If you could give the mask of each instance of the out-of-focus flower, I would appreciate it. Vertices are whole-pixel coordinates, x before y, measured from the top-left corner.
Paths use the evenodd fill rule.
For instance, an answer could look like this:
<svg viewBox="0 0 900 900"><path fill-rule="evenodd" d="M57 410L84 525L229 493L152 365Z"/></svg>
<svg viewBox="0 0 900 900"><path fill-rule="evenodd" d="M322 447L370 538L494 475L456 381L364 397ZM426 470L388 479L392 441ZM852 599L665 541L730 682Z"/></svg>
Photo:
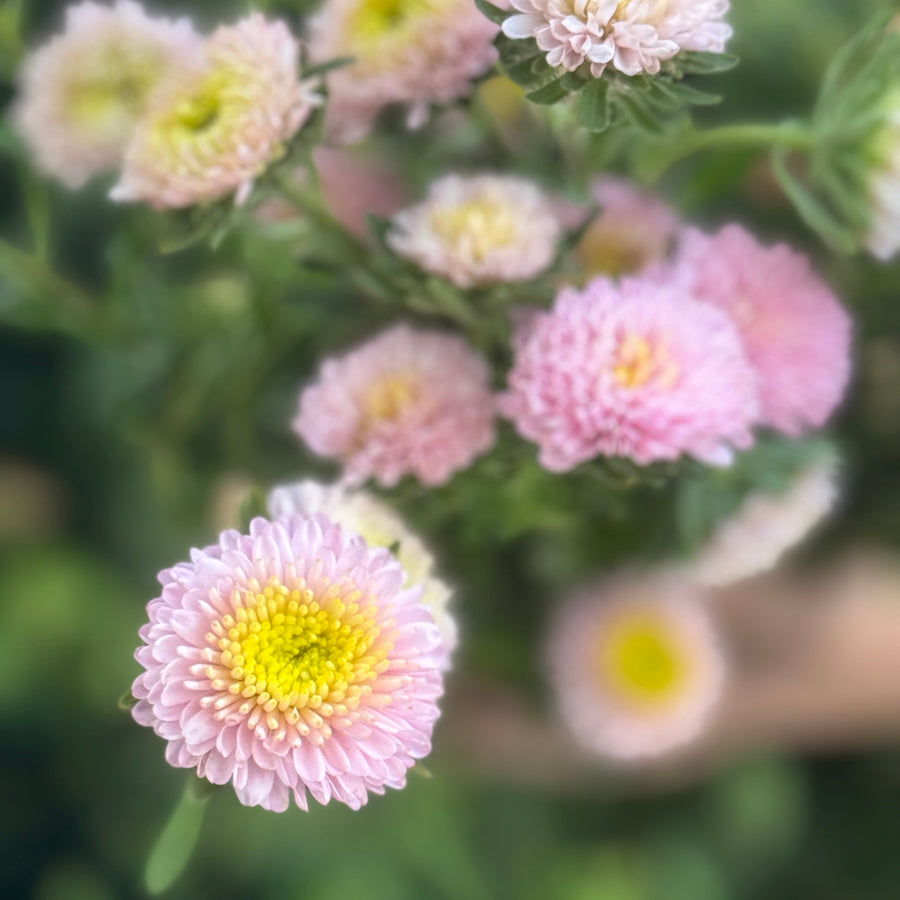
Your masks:
<svg viewBox="0 0 900 900"><path fill-rule="evenodd" d="M521 325L514 339L515 357L506 392L500 399L500 410L515 423L519 433L539 444L541 465L561 472L599 455L628 457L640 464L690 455L711 464L728 464L733 456L729 445L747 448L752 442L751 428L758 410L754 377L744 357L736 330L725 314L653 279L627 279L618 284L600 277L581 290L563 289L552 311L535 313Z"/></svg>
<svg viewBox="0 0 900 900"><path fill-rule="evenodd" d="M319 100L308 84L298 79L299 46L285 24L254 14L234 25L219 27L205 43L203 52L189 74L180 73L158 88L126 151L121 179L110 194L113 199L124 201L141 200L157 208L180 207L211 201L234 192L237 204L245 201L252 188L254 179L283 154L285 144L302 126Z"/></svg>
<svg viewBox="0 0 900 900"><path fill-rule="evenodd" d="M469 177L448 174L433 183L425 201L396 215L386 239L395 252L414 261L425 271L444 276L462 289L488 283L528 280L546 268L553 259L561 233L561 228L552 203L531 181L513 176L485 175Z"/></svg>
<svg viewBox="0 0 900 900"><path fill-rule="evenodd" d="M26 58L20 77L21 96L14 110L14 121L33 152L36 164L71 188L78 187L95 173L118 165L137 121L144 112L150 96L163 78L186 66L201 42L186 19L175 21L149 18L138 3L120 0L112 7L88 1L67 8L64 31Z"/></svg>
<svg viewBox="0 0 900 900"><path fill-rule="evenodd" d="M618 177L608 176L595 180L592 186L593 199L600 205L601 211L588 226L575 249L576 260L589 276L601 275L618 276L636 274L650 265L661 262L666 256L679 225L678 217L661 199Z"/></svg>
<svg viewBox="0 0 900 900"><path fill-rule="evenodd" d="M672 573L654 573L600 582L579 595L560 611L548 637L548 666L564 720L584 747L609 758L626 759L659 756L695 738L702 730L720 696L726 670L724 655L698 589Z"/></svg>
<svg viewBox="0 0 900 900"><path fill-rule="evenodd" d="M388 487L409 473L428 485L441 484L492 446L494 439L494 403L489 384L489 371L484 361L456 336L417 330L401 323L341 357L324 361L316 381L301 393L298 413L293 423L294 430L314 452L343 461L345 479L357 484L372 476Z"/></svg>
<svg viewBox="0 0 900 900"><path fill-rule="evenodd" d="M430 751L430 735L439 713L441 636L416 589L402 589L403 571L394 557L382 548L372 548L324 517L294 517L277 523L255 518L248 535L226 530L214 546L192 551L191 560L161 573L162 595L148 604L149 622L139 631L144 642L135 655L145 670L133 684L135 719L167 740L166 759L174 766L197 769L198 775L220 785L231 781L241 802L283 812L293 794L297 806L307 809L306 790L323 805L333 798L355 809L366 803L368 793L404 787L407 768Z"/></svg>
<svg viewBox="0 0 900 900"><path fill-rule="evenodd" d="M873 139L870 155L877 162L869 168L868 186L871 222L869 230L864 239L865 246L875 257L883 261L888 260L900 250L900 90L888 95L885 102L884 124Z"/></svg>
<svg viewBox="0 0 900 900"><path fill-rule="evenodd" d="M692 567L693 573L701 583L713 586L724 586L772 568L787 551L797 544L828 515L835 503L839 490L835 458L828 456L809 465L801 471L781 495L759 491L749 496L734 515L719 526L699 553Z"/></svg>
<svg viewBox="0 0 900 900"><path fill-rule="evenodd" d="M601 77L608 64L629 77L644 72L652 74L659 72L661 62L670 59L683 50L722 52L732 30L722 19L729 9L728 0L510 0L516 12L501 25L503 33L513 39L535 38L539 47L547 53L547 61L552 66L574 71L587 63L593 76Z"/></svg>
<svg viewBox="0 0 900 900"><path fill-rule="evenodd" d="M716 305L730 315L738 328L747 358L754 370L759 386L761 423L793 436L823 425L841 401L850 376L851 320L827 284L811 270L808 259L783 244L767 247L740 226L729 225L710 237L696 229L686 229L677 252L674 278L700 300Z"/></svg>
<svg viewBox="0 0 900 900"><path fill-rule="evenodd" d="M309 48L312 61L319 63L351 56L353 64L332 71L327 78L329 98L326 121L327 132L336 140L353 141L366 136L379 110L390 104L403 104L409 108L408 123L411 128L424 124L430 105L449 103L472 92L473 81L485 73L498 57L492 42L499 29L478 11L472 0L327 0L309 22Z"/></svg>
<svg viewBox="0 0 900 900"><path fill-rule="evenodd" d="M311 480L275 487L268 496L268 511L273 518L284 519L296 514L308 516L321 513L347 530L358 533L370 546L392 548L405 573L404 587L422 586L421 602L429 608L442 635L444 650L441 668L449 668L451 654L457 644L458 634L456 623L447 608L452 592L445 583L433 575L434 558L419 538L411 532L393 509L369 492L349 490L337 484L327 485Z"/></svg>

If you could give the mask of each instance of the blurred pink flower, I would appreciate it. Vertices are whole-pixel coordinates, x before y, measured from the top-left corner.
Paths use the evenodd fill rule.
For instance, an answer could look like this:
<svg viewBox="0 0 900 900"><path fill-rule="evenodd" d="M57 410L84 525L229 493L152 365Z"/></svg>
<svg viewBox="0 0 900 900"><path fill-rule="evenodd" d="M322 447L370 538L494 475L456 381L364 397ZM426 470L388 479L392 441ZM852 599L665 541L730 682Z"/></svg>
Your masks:
<svg viewBox="0 0 900 900"><path fill-rule="evenodd" d="M731 316L737 327L748 359L758 380L762 423L792 436L823 425L842 399L850 377L851 320L827 284L812 271L807 258L783 244L766 247L739 225L730 225L711 236L691 227L685 231L675 258L676 273L671 276L702 301L716 305Z"/></svg>
<svg viewBox="0 0 900 900"><path fill-rule="evenodd" d="M133 130L161 79L186 66L196 53L201 41L186 18L175 21L149 18L138 3L120 0L112 7L86 1L67 8L64 31L26 57L20 76L20 95L12 115L39 167L71 188L77 188L95 173L118 165Z"/></svg>
<svg viewBox="0 0 900 900"><path fill-rule="evenodd" d="M459 287L466 288L482 284L528 280L543 271L552 262L562 233L554 205L535 184L524 178L501 175L464 176L452 174L440 178L432 184L425 201L395 215L385 241L395 252L415 262L426 272L442 275Z"/></svg>
<svg viewBox="0 0 900 900"><path fill-rule="evenodd" d="M357 484L372 476L388 487L409 473L428 485L440 485L491 447L494 440L494 407L487 365L458 337L435 332L419 331L401 323L341 357L323 362L317 381L302 392L293 428L314 452L343 461L345 479Z"/></svg>
<svg viewBox="0 0 900 900"><path fill-rule="evenodd" d="M192 551L191 560L159 574L163 594L148 604L149 622L139 631L144 643L135 653L145 671L134 681L134 718L167 740L166 760L220 785L231 781L241 802L283 812L292 796L299 807L307 809L306 790L323 805L333 798L355 809L366 803L368 793L404 787L407 769L428 752L442 684L438 661L442 640L429 612L418 600L420 589L402 590L403 570L389 551L372 547L323 517L295 517L277 523L254 519L248 536L226 530L214 546Z"/></svg>
<svg viewBox="0 0 900 900"><path fill-rule="evenodd" d="M498 57L492 42L499 30L467 0L326 0L309 22L309 50L312 61L318 63L351 56L355 62L327 74L328 96L326 130L333 139L352 142L366 136L378 112L390 104L404 104L408 109L408 127L417 127L426 121L430 105L450 103L472 92L473 81L486 73Z"/></svg>
<svg viewBox="0 0 900 900"><path fill-rule="evenodd" d="M299 45L286 26L256 13L232 26L220 26L207 41L190 74L178 73L158 89L145 116L140 120L126 151L121 179L110 194L115 201L144 201L157 208L180 207L209 202L234 192L237 204L246 201L256 178L285 152L285 145L308 118L319 99L298 76Z"/></svg>
<svg viewBox="0 0 900 900"><path fill-rule="evenodd" d="M721 21L729 8L728 0L510 0L517 13L506 19L502 26L503 33L513 39L535 38L540 49L546 51L548 64L574 71L587 63L593 76L600 77L609 63L625 75L632 76L644 72L651 74L659 72L661 62L670 59L682 50L721 52L732 32L730 26Z"/></svg>
<svg viewBox="0 0 900 900"><path fill-rule="evenodd" d="M729 445L743 448L753 443L750 429L758 413L754 377L743 355L737 333L725 314L668 286L651 280L627 279L619 283L599 277L582 290L563 289L552 311L535 313L520 326L514 338L515 357L506 392L500 399L500 411L514 422L520 434L540 445L539 462L552 471L564 471L599 455L628 457L641 465L691 455L710 464L728 464L733 456Z"/></svg>
<svg viewBox="0 0 900 900"><path fill-rule="evenodd" d="M550 674L563 719L582 746L603 756L622 760L658 756L690 742L702 732L721 695L727 669L716 632L703 604L703 595L687 581L669 572L619 577L598 583L581 593L559 611L550 629L547 655Z"/></svg>
<svg viewBox="0 0 900 900"><path fill-rule="evenodd" d="M619 177L608 176L595 179L591 188L592 197L600 206L600 211L587 228L575 249L575 258L589 276L601 275L618 276L636 274L650 265L661 262L667 255L679 225L679 219L669 206L656 196Z"/></svg>

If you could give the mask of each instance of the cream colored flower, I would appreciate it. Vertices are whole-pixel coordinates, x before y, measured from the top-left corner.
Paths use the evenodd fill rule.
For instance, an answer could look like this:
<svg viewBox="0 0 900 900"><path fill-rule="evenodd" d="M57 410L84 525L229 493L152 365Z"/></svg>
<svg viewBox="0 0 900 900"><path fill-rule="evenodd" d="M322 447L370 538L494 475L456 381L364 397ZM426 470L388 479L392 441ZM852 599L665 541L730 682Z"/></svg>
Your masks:
<svg viewBox="0 0 900 900"><path fill-rule="evenodd" d="M184 67L197 51L201 41L186 19L175 21L150 18L138 3L121 0L111 7L92 2L84 2L67 8L64 31L26 57L20 76L20 96L13 111L14 122L27 143L38 166L72 188L78 187L95 173L118 166L137 121L145 111L149 97L164 77Z"/></svg>
<svg viewBox="0 0 900 900"><path fill-rule="evenodd" d="M110 195L121 202L139 200L159 208L181 207L208 202L233 193L238 204L247 199L256 178L285 152L285 145L309 117L319 99L308 84L298 80L299 45L284 24L254 14L235 25L221 27L207 40L201 57L188 75L180 74L162 85L136 130L126 152L121 179Z"/></svg>

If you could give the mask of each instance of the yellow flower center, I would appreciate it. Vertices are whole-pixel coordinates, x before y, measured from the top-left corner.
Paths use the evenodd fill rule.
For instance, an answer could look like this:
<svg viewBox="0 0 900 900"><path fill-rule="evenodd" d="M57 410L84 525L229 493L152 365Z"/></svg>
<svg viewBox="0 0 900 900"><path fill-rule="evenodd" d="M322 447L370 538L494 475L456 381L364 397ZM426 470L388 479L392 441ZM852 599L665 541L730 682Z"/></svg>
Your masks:
<svg viewBox="0 0 900 900"><path fill-rule="evenodd" d="M669 358L664 346L652 343L645 338L635 333L629 333L620 342L614 370L614 375L619 384L629 389L642 387L652 379L662 388L670 388L678 377L678 368Z"/></svg>
<svg viewBox="0 0 900 900"><path fill-rule="evenodd" d="M318 598L307 588L289 589L274 579L263 589L235 594L235 612L214 623L207 640L218 654L218 666L210 666L208 673L214 689L246 698L239 711L245 714L258 707L270 729L310 719L309 711L318 711L318 717L344 713L358 705L360 697L372 691L369 684L387 667L390 642L378 639L381 630L376 623L377 608L373 599L348 586L334 585ZM226 707L232 701L222 701L217 708Z"/></svg>
<svg viewBox="0 0 900 900"><path fill-rule="evenodd" d="M362 407L364 423L368 427L380 421L392 421L398 419L418 397L419 391L416 383L411 375L404 373L396 373L385 376L374 382L368 389L363 398Z"/></svg>
<svg viewBox="0 0 900 900"><path fill-rule="evenodd" d="M431 217L431 227L448 244L464 252L476 261L481 261L497 249L513 243L520 233L518 222L509 207L502 205L487 197L480 197L462 203L437 209Z"/></svg>
<svg viewBox="0 0 900 900"><path fill-rule="evenodd" d="M433 12L436 7L436 0L362 0L349 18L347 28L348 50L368 62L373 62L389 48L398 47L412 43L420 25L421 18Z"/></svg>
<svg viewBox="0 0 900 900"><path fill-rule="evenodd" d="M612 222L598 220L583 235L575 250L576 259L589 275L606 275L617 277L636 272L653 259L657 248L649 245L646 239L634 229L624 228Z"/></svg>
<svg viewBox="0 0 900 900"><path fill-rule="evenodd" d="M681 692L689 675L690 667L678 638L664 620L647 614L631 615L615 623L602 635L598 658L599 673L619 694L634 702L656 705L670 700Z"/></svg>

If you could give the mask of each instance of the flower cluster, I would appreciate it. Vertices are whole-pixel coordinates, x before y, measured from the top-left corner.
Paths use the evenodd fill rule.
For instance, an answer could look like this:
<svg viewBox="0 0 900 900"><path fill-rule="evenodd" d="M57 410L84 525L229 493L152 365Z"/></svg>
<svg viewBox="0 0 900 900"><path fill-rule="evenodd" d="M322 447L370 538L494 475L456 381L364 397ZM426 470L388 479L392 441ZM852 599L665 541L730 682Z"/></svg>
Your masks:
<svg viewBox="0 0 900 900"><path fill-rule="evenodd" d="M439 713L436 702L442 692L443 639L428 610L419 600L421 589L404 589L404 570L386 549L369 547L362 538L321 517L295 516L275 522L255 518L247 535L226 530L215 545L192 552L191 559L159 574L163 593L148 605L149 621L140 631L144 644L135 654L144 671L133 684L135 719L167 740L166 757L172 765L192 769L215 784L232 783L241 802L283 812L293 797L298 806L307 809L307 792L323 805L333 798L357 810L370 793L404 786L407 768L430 751L430 735Z"/></svg>

